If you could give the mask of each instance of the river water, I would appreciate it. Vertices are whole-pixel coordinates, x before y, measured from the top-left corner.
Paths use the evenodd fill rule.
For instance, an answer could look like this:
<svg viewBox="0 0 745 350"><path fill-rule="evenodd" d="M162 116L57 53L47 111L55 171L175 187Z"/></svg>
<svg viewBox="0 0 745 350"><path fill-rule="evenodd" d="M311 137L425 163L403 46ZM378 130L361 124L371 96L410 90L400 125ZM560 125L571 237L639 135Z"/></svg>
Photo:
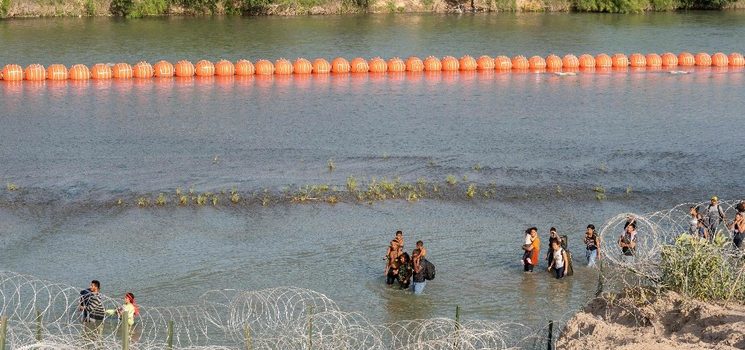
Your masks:
<svg viewBox="0 0 745 350"><path fill-rule="evenodd" d="M582 233L589 222L596 225L621 212L646 212L688 201L700 201L713 194L732 200L745 191L740 172L745 154L744 99L745 72L734 70L699 69L685 75L656 72L610 72L561 77L549 74L461 74L211 79L0 84L0 183L12 182L20 188L0 194L0 268L83 287L93 278L102 280L104 292L115 296L131 289L143 305L174 306L192 304L206 290L227 288L252 290L282 286L306 287L326 294L347 311L358 311L374 322L452 316L456 305L463 307L463 318L511 321L540 326L547 319L560 319L580 307L596 289L596 273L580 266L583 260ZM668 14L608 15L587 14L387 15L278 18L50 19L0 21L0 64L130 62L137 61L299 57L518 54L692 51L743 51L745 12L693 12ZM443 183L450 174L460 182L449 195L418 201L353 202L300 204L281 199L261 205L175 206L139 208L133 203L138 196L183 190L278 194L310 183L344 187L349 176ZM423 239L438 273L421 298L385 287L382 275L386 245L398 228L405 232L408 251L416 240ZM575 276L558 282L543 273L523 275L519 260L523 229L537 225L545 241L550 225L569 235L577 266ZM464 195L466 183L495 190L494 196L469 199ZM598 200L597 186L604 188L607 199ZM112 205L122 197L126 205Z"/></svg>

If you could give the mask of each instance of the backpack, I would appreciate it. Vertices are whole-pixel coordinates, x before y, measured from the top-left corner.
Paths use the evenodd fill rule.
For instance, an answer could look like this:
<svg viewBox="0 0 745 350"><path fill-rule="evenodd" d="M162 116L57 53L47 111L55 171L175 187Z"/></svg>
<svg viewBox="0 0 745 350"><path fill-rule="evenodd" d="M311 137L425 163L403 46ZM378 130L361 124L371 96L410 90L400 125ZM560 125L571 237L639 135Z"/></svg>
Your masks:
<svg viewBox="0 0 745 350"><path fill-rule="evenodd" d="M436 273L434 264L423 258L422 263L425 269L425 277L424 275L425 280L433 280L435 277L435 273Z"/></svg>

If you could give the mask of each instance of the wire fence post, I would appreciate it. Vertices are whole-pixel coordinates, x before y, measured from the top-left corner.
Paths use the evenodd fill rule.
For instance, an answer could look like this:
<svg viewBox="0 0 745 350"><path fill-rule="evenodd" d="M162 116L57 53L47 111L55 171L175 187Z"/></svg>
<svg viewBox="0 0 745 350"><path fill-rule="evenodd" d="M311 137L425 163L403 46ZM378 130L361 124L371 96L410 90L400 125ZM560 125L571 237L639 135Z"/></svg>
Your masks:
<svg viewBox="0 0 745 350"><path fill-rule="evenodd" d="M599 298L602 294L604 290L604 283L603 279L604 267L604 262L601 260L599 263L599 268L598 281L597 288L595 296ZM598 251L598 258L600 252L598 248L597 253Z"/></svg>
<svg viewBox="0 0 745 350"><path fill-rule="evenodd" d="M121 324L122 347L122 350L129 350L130 333L129 330L129 317L128 312L124 311L123 313L122 311Z"/></svg>
<svg viewBox="0 0 745 350"><path fill-rule="evenodd" d="M460 306L456 304L455 317L455 338L453 346L456 350L460 348L460 332L461 328L460 315Z"/></svg>
<svg viewBox="0 0 745 350"><path fill-rule="evenodd" d="M37 309L36 310L36 338L37 342L41 342L42 340L42 316L41 312Z"/></svg>
<svg viewBox="0 0 745 350"><path fill-rule="evenodd" d="M174 320L169 320L167 326L167 348L168 350L172 350L173 348L174 325Z"/></svg>
<svg viewBox="0 0 745 350"><path fill-rule="evenodd" d="M314 307L310 305L308 315L308 346L308 350L312 350L312 344L313 324L313 315Z"/></svg>
<svg viewBox="0 0 745 350"><path fill-rule="evenodd" d="M550 350L554 350L553 341L553 333L554 321L552 320L549 321L548 330L547 349Z"/></svg>
<svg viewBox="0 0 745 350"><path fill-rule="evenodd" d="M244 334L246 350L253 350L253 342L251 332L250 325L247 324L244 328Z"/></svg>
<svg viewBox="0 0 745 350"><path fill-rule="evenodd" d="M8 318L7 316L3 316L1 317L0 318L0 350L5 350L6 341L7 333L7 328Z"/></svg>

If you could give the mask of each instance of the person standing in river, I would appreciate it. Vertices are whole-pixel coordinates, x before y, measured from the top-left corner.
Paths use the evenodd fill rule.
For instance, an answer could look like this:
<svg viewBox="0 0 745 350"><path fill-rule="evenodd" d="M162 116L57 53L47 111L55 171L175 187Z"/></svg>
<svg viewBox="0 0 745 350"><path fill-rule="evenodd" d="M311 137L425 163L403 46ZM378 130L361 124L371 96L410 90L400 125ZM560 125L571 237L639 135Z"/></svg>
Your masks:
<svg viewBox="0 0 745 350"><path fill-rule="evenodd" d="M528 230L532 241L529 247L524 250L529 251L531 256L529 262L526 258L524 261L524 272L528 273L532 273L534 268L538 263L540 248L540 239L538 236L538 231L536 227L532 227Z"/></svg>
<svg viewBox="0 0 745 350"><path fill-rule="evenodd" d="M717 196L713 196L709 204L702 214L704 220L709 233L709 241L716 235L716 231L719 225L722 221L726 221L726 216L723 209L719 203Z"/></svg>
<svg viewBox="0 0 745 350"><path fill-rule="evenodd" d="M92 280L88 289L86 289L80 292L79 309L82 313L82 320L84 324L85 333L86 337L92 340L96 340L99 339L103 331L103 323L105 312L99 293L100 291L100 282L97 280Z"/></svg>
<svg viewBox="0 0 745 350"><path fill-rule="evenodd" d="M403 232L400 230L398 230L395 234L395 239L398 243L399 249L402 251L404 251L404 241Z"/></svg>
<svg viewBox="0 0 745 350"><path fill-rule="evenodd" d="M595 230L595 226L592 224L588 224L586 232L584 241L586 245L586 252L587 266L594 267L598 258L600 257L600 239Z"/></svg>
<svg viewBox="0 0 745 350"><path fill-rule="evenodd" d="M745 240L745 213L738 211L733 221L727 226L731 232L732 236L733 244L736 248L741 249L743 246L743 240Z"/></svg>
<svg viewBox="0 0 745 350"><path fill-rule="evenodd" d="M399 256L398 275L398 282L401 289L408 289L410 285L413 272L413 266L410 258L408 253L404 252Z"/></svg>
<svg viewBox="0 0 745 350"><path fill-rule="evenodd" d="M628 262L633 261L633 258L636 253L637 238L636 223L634 222L628 222L625 228L625 232L619 239L618 243L622 253L622 260Z"/></svg>
<svg viewBox="0 0 745 350"><path fill-rule="evenodd" d="M412 289L415 294L422 294L424 289L426 285L426 267L421 256L421 251L418 249L414 249L412 253L413 270L412 285Z"/></svg>
<svg viewBox="0 0 745 350"><path fill-rule="evenodd" d="M389 286L396 280L395 272L397 268L398 261L397 263L398 258L401 253L401 250L398 244L398 241L394 239L395 240L391 240L388 250L386 254L386 266L384 274L386 277L386 282Z"/></svg>

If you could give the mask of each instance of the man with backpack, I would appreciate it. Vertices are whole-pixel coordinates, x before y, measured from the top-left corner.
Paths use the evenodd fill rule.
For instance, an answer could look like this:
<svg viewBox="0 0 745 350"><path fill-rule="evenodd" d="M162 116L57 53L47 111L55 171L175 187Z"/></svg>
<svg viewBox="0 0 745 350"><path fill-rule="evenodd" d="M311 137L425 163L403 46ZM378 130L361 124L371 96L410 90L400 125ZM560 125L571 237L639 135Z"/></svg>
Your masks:
<svg viewBox="0 0 745 350"><path fill-rule="evenodd" d="M431 280L435 278L435 266L421 255L421 250L417 248L412 251L412 258L414 266L414 271L412 285L413 294L422 294L423 291L426 285L426 280Z"/></svg>
<svg viewBox="0 0 745 350"><path fill-rule="evenodd" d="M706 208L702 216L704 220L705 225L709 233L709 240L712 240L716 234L718 227L722 221L726 222L726 217L723 209L719 204L717 195L711 198L710 204Z"/></svg>

